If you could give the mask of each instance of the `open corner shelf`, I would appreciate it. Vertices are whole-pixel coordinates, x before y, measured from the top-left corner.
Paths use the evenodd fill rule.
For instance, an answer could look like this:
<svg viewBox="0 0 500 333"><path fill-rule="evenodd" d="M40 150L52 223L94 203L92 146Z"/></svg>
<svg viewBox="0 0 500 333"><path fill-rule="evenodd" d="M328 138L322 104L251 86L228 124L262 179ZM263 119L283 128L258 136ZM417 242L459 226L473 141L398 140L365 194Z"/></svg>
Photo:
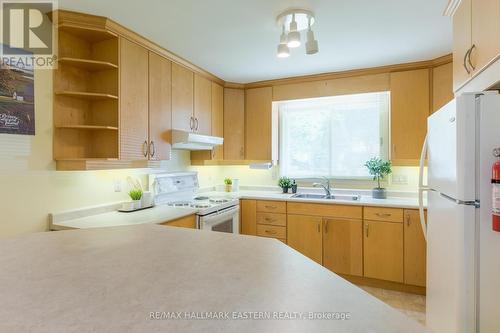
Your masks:
<svg viewBox="0 0 500 333"><path fill-rule="evenodd" d="M94 100L99 100L108 99L117 100L118 96L110 94L104 93L81 92L78 91L56 91L55 93L56 95L80 98Z"/></svg>
<svg viewBox="0 0 500 333"><path fill-rule="evenodd" d="M59 58L59 63L66 64L93 72L106 70L117 69L118 67L117 65L110 62L104 61L93 60L76 58L68 57Z"/></svg>
<svg viewBox="0 0 500 333"><path fill-rule="evenodd" d="M78 26L70 24L60 24L58 27L59 31L62 31L94 43L115 38L119 37L114 33L105 29L94 28L92 27Z"/></svg>

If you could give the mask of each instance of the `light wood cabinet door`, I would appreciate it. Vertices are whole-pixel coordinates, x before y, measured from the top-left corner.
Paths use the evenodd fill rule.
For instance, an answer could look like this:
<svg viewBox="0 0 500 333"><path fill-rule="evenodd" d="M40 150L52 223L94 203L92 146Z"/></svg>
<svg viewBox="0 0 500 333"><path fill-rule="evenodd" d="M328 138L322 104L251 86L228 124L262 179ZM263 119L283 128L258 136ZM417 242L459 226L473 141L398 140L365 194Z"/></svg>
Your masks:
<svg viewBox="0 0 500 333"><path fill-rule="evenodd" d="M171 152L171 131L172 127L171 96L171 62L167 59L151 52L149 54L149 145L149 158L152 160L169 160Z"/></svg>
<svg viewBox="0 0 500 333"><path fill-rule="evenodd" d="M403 283L403 223L372 221L364 221L364 250L363 254L364 262L364 276L366 277Z"/></svg>
<svg viewBox="0 0 500 333"><path fill-rule="evenodd" d="M211 125L211 131L213 136L224 137L224 88L220 85L216 83L212 82L211 85ZM224 160L224 145L219 145L221 146L216 146L212 152L212 159L219 160Z"/></svg>
<svg viewBox="0 0 500 333"><path fill-rule="evenodd" d="M162 224L162 225L174 227L181 227L185 228L196 229L196 217L195 215L192 215L163 223Z"/></svg>
<svg viewBox="0 0 500 333"><path fill-rule="evenodd" d="M474 45L470 55L472 65L476 68L472 71L472 75L478 72L491 61L500 55L500 0L472 0L472 5L471 10L472 16L471 20L472 24L472 43L470 46Z"/></svg>
<svg viewBox="0 0 500 333"><path fill-rule="evenodd" d="M243 199L245 200L240 200L240 234L251 235L257 235L256 227L257 229L257 215L256 200L249 200Z"/></svg>
<svg viewBox="0 0 500 333"><path fill-rule="evenodd" d="M429 91L429 69L416 70L391 73L390 77L391 95L391 159L394 165L418 165L420 157L422 145L427 131L427 119L430 110Z"/></svg>
<svg viewBox="0 0 500 333"><path fill-rule="evenodd" d="M432 68L432 105L431 114L437 111L449 102L454 98L453 87L453 63L450 63L439 66Z"/></svg>
<svg viewBox="0 0 500 333"><path fill-rule="evenodd" d="M120 38L120 117L120 159L125 160L142 160L147 159L148 133L148 50L124 38Z"/></svg>
<svg viewBox="0 0 500 333"><path fill-rule="evenodd" d="M172 125L173 129L176 129L188 131L192 131L193 127L194 95L194 73L182 66L172 62Z"/></svg>
<svg viewBox="0 0 500 333"><path fill-rule="evenodd" d="M287 244L296 250L320 264L322 264L322 218L314 216L292 215L287 215Z"/></svg>
<svg viewBox="0 0 500 333"><path fill-rule="evenodd" d="M197 74L196 74L194 78L194 104L195 132L205 135L211 135L212 120L211 111L212 104L211 82L207 79Z"/></svg>
<svg viewBox="0 0 500 333"><path fill-rule="evenodd" d="M418 210L405 210L404 237L404 283L409 285L424 286L426 285L426 243L421 226L419 212Z"/></svg>
<svg viewBox="0 0 500 333"><path fill-rule="evenodd" d="M224 160L244 160L245 156L244 150L245 140L245 93L243 89L224 88Z"/></svg>
<svg viewBox="0 0 500 333"><path fill-rule="evenodd" d="M467 52L471 46L471 8L472 0L462 0L453 17L453 87L456 92L470 77L470 73L467 72L465 61L465 57Z"/></svg>
<svg viewBox="0 0 500 333"><path fill-rule="evenodd" d="M250 89L246 90L245 105L245 159L250 160L272 160L272 87Z"/></svg>
<svg viewBox="0 0 500 333"><path fill-rule="evenodd" d="M329 218L324 218L323 223L323 265L327 268L336 273L359 276L363 276L363 265L362 220L356 220Z"/></svg>

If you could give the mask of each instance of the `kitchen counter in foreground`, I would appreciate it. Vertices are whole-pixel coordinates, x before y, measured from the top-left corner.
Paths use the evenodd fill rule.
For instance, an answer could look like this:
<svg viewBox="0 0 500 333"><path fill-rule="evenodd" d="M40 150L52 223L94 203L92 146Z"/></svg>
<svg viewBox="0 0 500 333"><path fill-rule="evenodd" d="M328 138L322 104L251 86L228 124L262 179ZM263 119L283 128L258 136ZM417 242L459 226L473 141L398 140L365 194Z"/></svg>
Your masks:
<svg viewBox="0 0 500 333"><path fill-rule="evenodd" d="M15 239L0 241L0 297L6 306L0 307L0 332L76 332L87 331L110 332L149 332L153 331L178 332L374 332L428 332L423 326L276 240L256 237L161 226L148 224L115 228L103 228L33 234ZM207 312L227 312L229 318L247 316L262 317L278 315L289 316L312 313L323 318L315 320L269 320L265 319L213 320L186 319L186 316L207 316ZM341 314L349 316L346 320L324 319ZM180 318L167 319L168 313L179 312Z"/></svg>

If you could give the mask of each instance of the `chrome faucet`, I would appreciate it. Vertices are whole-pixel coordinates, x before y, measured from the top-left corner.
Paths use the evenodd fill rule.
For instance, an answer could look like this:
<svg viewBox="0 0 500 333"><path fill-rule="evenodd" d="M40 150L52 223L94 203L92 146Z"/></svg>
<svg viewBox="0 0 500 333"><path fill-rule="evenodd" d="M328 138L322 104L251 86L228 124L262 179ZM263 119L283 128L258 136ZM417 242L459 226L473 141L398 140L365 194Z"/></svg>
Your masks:
<svg viewBox="0 0 500 333"><path fill-rule="evenodd" d="M321 187L325 190L326 196L326 198L331 198L331 189L332 191L330 184L330 180L326 177L322 177L325 181L325 183L313 183L313 187Z"/></svg>

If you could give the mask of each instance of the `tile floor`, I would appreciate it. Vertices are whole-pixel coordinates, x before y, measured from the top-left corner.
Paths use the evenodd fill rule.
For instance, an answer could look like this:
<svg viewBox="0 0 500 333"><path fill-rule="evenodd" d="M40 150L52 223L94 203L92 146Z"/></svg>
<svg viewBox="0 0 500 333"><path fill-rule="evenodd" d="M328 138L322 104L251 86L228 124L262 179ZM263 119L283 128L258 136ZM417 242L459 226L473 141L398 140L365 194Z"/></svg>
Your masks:
<svg viewBox="0 0 500 333"><path fill-rule="evenodd" d="M395 308L412 318L425 325L425 296L383 289L365 286L358 286L375 297Z"/></svg>

